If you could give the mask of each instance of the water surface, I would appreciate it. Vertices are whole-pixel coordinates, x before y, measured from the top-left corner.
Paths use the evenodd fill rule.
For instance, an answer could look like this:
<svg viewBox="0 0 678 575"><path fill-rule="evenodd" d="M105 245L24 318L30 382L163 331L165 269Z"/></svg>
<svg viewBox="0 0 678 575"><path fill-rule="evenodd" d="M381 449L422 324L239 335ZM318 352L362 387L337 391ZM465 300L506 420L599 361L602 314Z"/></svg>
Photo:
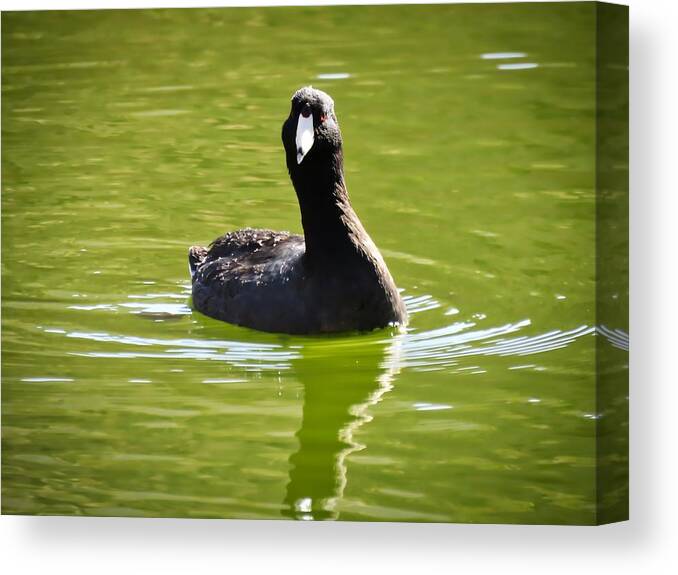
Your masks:
<svg viewBox="0 0 678 575"><path fill-rule="evenodd" d="M2 375L3 513L464 522L591 523L595 521L595 342L601 340L624 353L628 341L622 325L595 329L594 194L595 51L591 35L593 12L586 4L508 6L373 7L4 13L2 49ZM412 318L408 329L327 337L297 337L260 333L211 320L190 309L186 248L244 226L301 231L296 200L286 173L279 131L293 91L309 83L332 94L345 140L346 177L353 204L403 291Z"/></svg>

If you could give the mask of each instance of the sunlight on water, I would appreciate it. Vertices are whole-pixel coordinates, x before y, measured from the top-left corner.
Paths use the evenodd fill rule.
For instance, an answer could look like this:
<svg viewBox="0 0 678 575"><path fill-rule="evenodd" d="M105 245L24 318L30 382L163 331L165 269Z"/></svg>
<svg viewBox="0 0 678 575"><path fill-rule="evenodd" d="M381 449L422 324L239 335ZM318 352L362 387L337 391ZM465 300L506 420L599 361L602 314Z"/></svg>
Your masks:
<svg viewBox="0 0 678 575"><path fill-rule="evenodd" d="M348 73L324 73L319 75L318 73L317 78L321 80L336 80L347 79L352 76Z"/></svg>
<svg viewBox="0 0 678 575"><path fill-rule="evenodd" d="M518 70L538 68L536 67L540 66L536 63L529 63L514 63L498 64L496 69L503 70Z"/></svg>
<svg viewBox="0 0 678 575"><path fill-rule="evenodd" d="M509 338L504 336L520 332L531 326L529 318L511 323L477 330L476 322L457 322L433 329L420 331L410 327L404 334L396 335L398 350L396 365L391 357L386 367L400 371L405 368L423 371L435 367L450 367L458 365L457 359L478 356L526 356L545 353L564 348L581 338L599 334L619 349L628 350L628 335L623 330L583 325L569 330L552 330L542 333ZM268 344L208 339L162 339L94 332L67 331L56 327L42 327L43 332L100 343L105 342L128 348L121 351L92 351L79 353L90 357L157 358L182 358L230 362L234 366L264 371L269 370L279 371L291 368L290 361L301 357L297 346L286 347L280 344ZM127 308L132 313L162 321L190 316L193 312L187 304L172 303L171 299L185 299L187 294L183 292L174 294L166 293L135 294L127 297L141 300L170 298L169 302L81 305L67 306L72 310L118 312ZM414 296L403 295L410 317L441 308L440 304L431 295ZM371 345L390 345L392 339L372 340ZM509 370L539 368L533 364L508 367ZM158 349L156 351L132 351L138 347ZM353 345L360 346L366 345L358 339Z"/></svg>
<svg viewBox="0 0 678 575"><path fill-rule="evenodd" d="M526 57L528 54L521 52L498 52L494 53L486 53L481 55L482 59L490 60L501 59L509 59Z"/></svg>

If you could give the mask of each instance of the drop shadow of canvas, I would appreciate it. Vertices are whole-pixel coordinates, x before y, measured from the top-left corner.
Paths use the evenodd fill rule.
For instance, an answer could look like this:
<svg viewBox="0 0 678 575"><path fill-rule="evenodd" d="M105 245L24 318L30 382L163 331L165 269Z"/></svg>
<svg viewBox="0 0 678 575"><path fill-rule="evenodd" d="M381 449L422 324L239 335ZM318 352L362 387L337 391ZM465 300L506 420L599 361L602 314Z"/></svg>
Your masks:
<svg viewBox="0 0 678 575"><path fill-rule="evenodd" d="M347 484L349 455L365 448L355 437L359 428L373 419L369 409L378 403L386 393L392 389L394 378L399 371L399 353L402 335L396 335L388 340L373 340L359 346L355 341L309 346L304 349L303 358L295 362L293 369L304 390L302 425L296 434L300 448L289 457L290 473L282 512L283 516L300 520L336 519L339 515L337 508Z"/></svg>

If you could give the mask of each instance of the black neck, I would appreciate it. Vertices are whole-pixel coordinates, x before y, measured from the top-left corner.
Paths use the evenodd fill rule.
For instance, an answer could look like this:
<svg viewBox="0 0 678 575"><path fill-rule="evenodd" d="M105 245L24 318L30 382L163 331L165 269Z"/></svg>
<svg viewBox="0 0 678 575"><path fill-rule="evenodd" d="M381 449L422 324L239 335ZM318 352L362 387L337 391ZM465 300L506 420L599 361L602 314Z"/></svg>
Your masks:
<svg viewBox="0 0 678 575"><path fill-rule="evenodd" d="M305 239L307 261L316 264L341 258L355 256L362 238L367 236L362 224L351 206L343 175L343 159L341 150L337 150L332 156L332 161L315 163L292 170L290 174L299 202Z"/></svg>

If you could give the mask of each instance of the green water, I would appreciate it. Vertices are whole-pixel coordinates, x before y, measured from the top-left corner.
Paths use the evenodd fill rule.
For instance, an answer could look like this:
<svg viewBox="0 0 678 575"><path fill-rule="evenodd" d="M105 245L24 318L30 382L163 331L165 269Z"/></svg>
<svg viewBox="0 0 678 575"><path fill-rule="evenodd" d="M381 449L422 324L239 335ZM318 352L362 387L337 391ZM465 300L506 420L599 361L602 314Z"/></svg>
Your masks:
<svg viewBox="0 0 678 575"><path fill-rule="evenodd" d="M589 523L595 522L595 353L594 170L595 58L591 4L543 5L258 9L4 13L2 21L2 513L463 522ZM279 132L293 91L308 83L332 94L344 137L347 181L355 209L380 249L406 299L412 320L406 332L305 338L260 333L211 320L190 309L186 248L246 225L301 232L296 198L286 173ZM615 331L608 340L623 349L626 336Z"/></svg>

